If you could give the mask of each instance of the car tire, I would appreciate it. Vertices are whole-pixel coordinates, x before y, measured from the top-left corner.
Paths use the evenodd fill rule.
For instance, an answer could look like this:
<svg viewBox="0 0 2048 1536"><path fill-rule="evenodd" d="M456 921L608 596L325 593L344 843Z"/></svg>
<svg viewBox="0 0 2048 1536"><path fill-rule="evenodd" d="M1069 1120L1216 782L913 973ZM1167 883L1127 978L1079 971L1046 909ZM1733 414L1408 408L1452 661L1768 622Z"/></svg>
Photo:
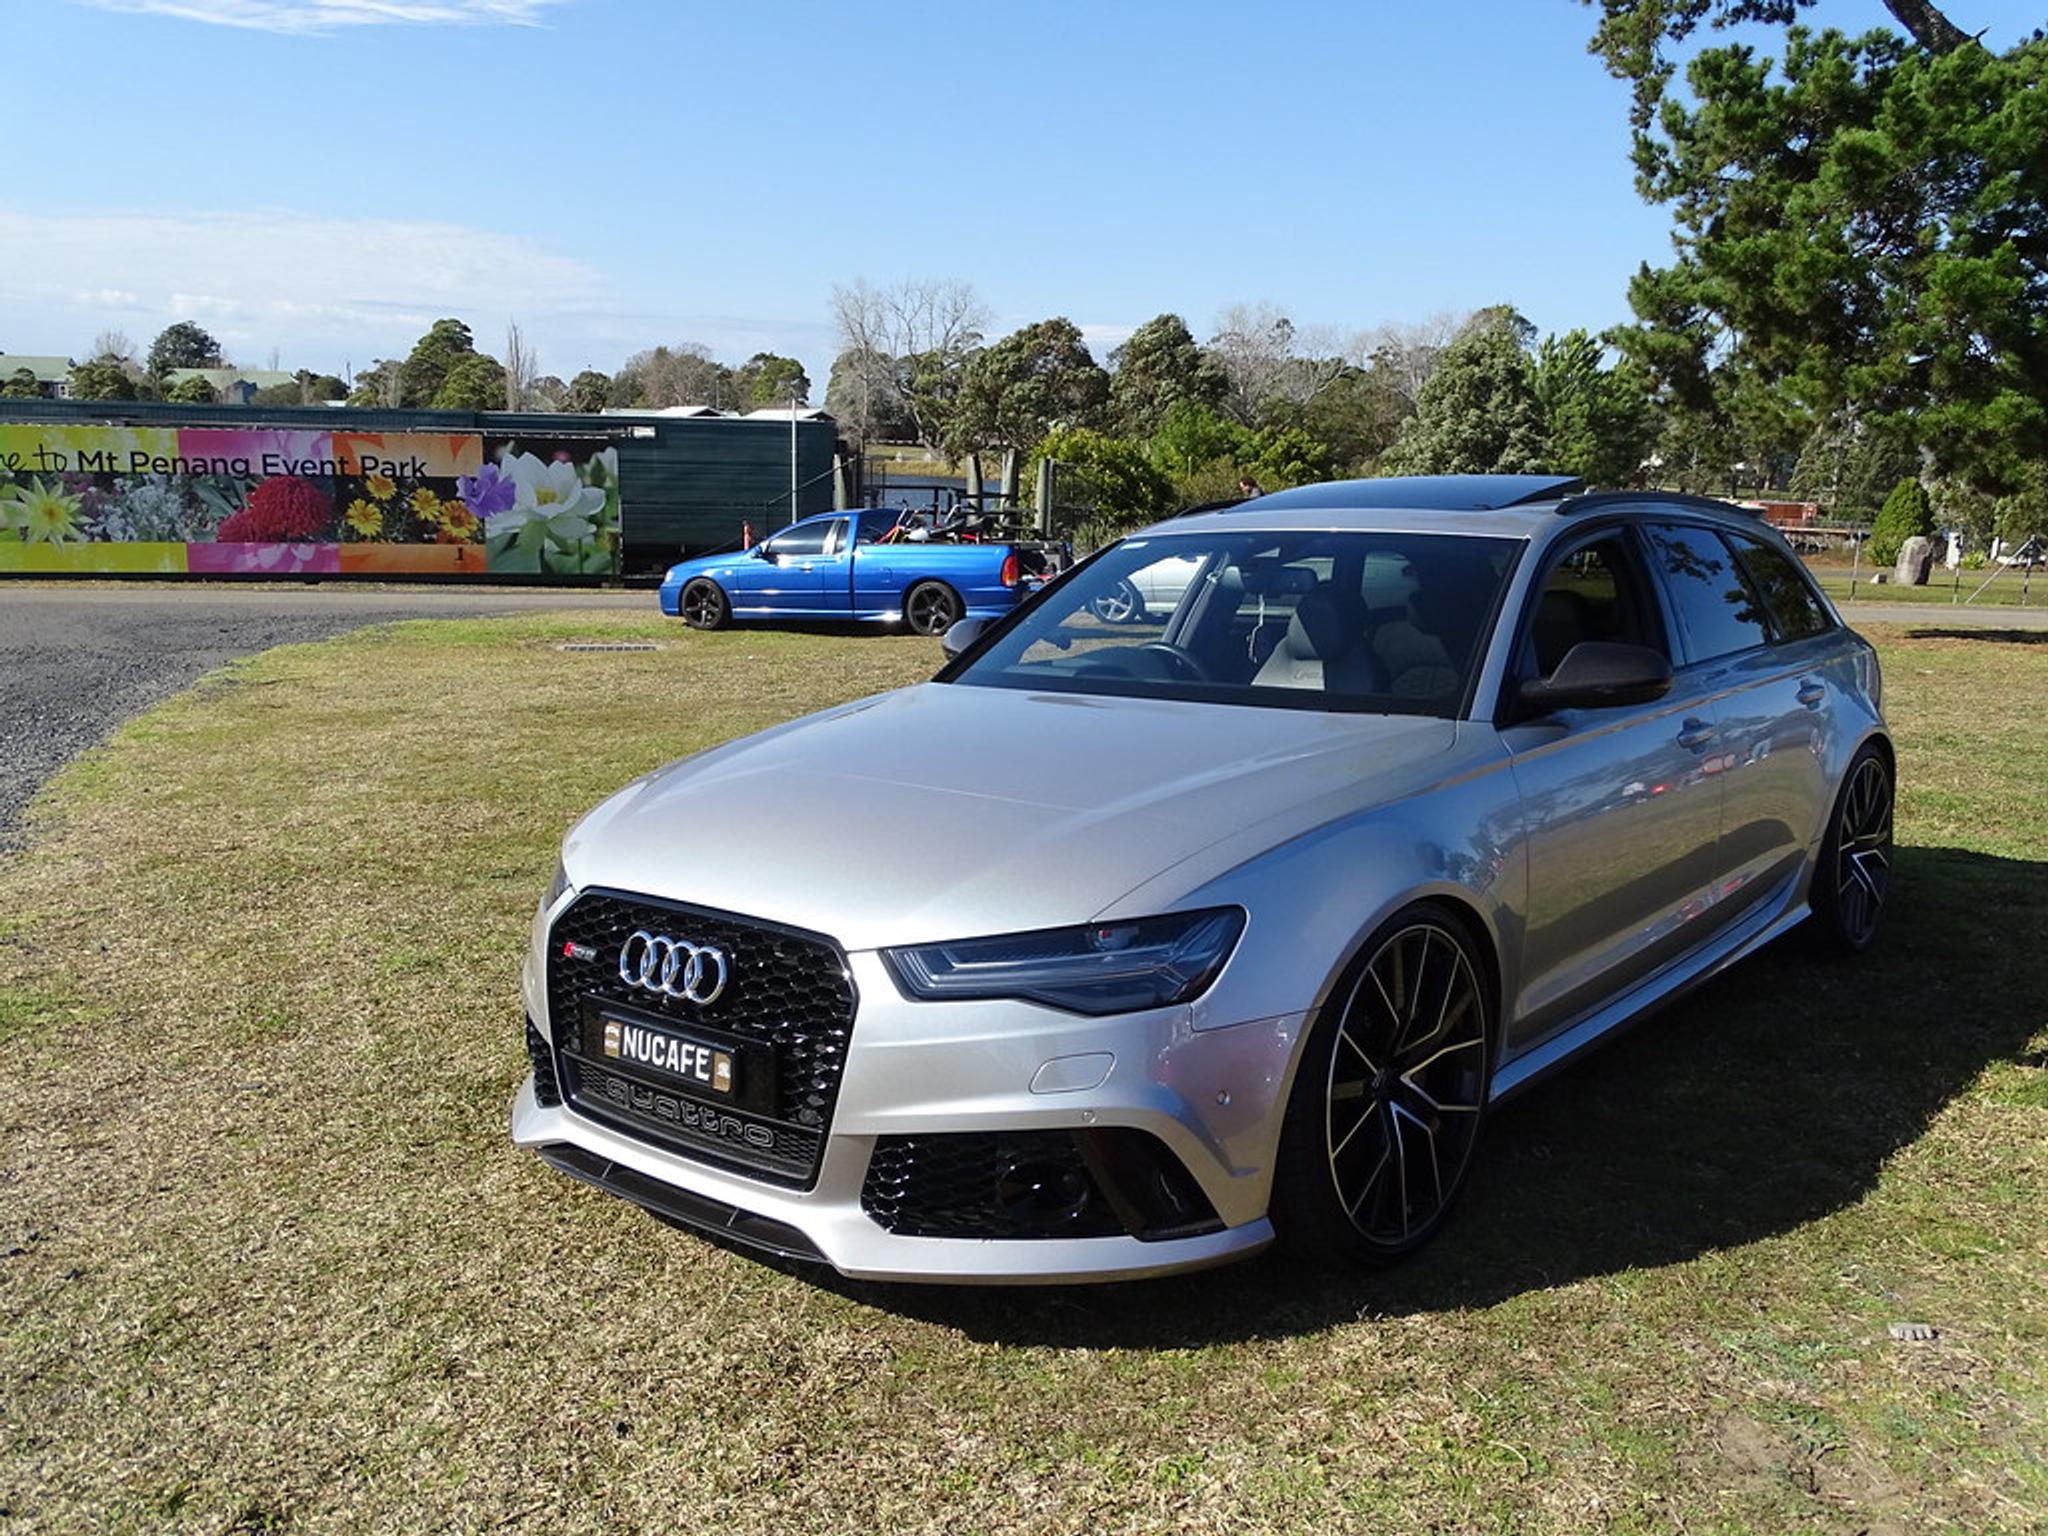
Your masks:
<svg viewBox="0 0 2048 1536"><path fill-rule="evenodd" d="M709 631L723 628L730 622L730 603L722 588L714 581L701 577L688 582L679 597L679 612L685 623L692 628Z"/></svg>
<svg viewBox="0 0 2048 1536"><path fill-rule="evenodd" d="M941 636L961 618L964 610L960 599L951 587L940 581L924 581L913 586L905 594L903 612L909 627L920 634L936 637Z"/></svg>
<svg viewBox="0 0 2048 1536"><path fill-rule="evenodd" d="M1861 954L1875 943L1888 897L1893 849L1893 814L1895 790L1891 761L1876 743L1866 743L1852 758L1839 791L1812 878L1813 934L1824 952L1840 955Z"/></svg>
<svg viewBox="0 0 2048 1536"><path fill-rule="evenodd" d="M1336 1257L1375 1268L1398 1262L1424 1245L1443 1225L1464 1185L1485 1114L1494 1048L1496 1013L1488 969L1470 922L1444 904L1423 901L1402 910L1372 934L1325 1001L1307 1035L1282 1125L1271 1213L1283 1243L1305 1256Z"/></svg>

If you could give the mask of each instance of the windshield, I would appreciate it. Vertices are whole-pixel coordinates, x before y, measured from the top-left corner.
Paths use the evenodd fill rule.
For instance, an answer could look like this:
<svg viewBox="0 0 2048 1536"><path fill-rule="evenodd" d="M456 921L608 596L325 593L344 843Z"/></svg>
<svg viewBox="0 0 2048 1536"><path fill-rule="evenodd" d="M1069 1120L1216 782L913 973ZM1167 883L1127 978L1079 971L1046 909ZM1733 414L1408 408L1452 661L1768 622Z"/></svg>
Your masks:
<svg viewBox="0 0 2048 1536"><path fill-rule="evenodd" d="M1038 601L949 680L960 684L1328 710L1458 715L1484 648L1485 634L1520 541L1441 534L1217 531L1138 537L1114 546Z"/></svg>

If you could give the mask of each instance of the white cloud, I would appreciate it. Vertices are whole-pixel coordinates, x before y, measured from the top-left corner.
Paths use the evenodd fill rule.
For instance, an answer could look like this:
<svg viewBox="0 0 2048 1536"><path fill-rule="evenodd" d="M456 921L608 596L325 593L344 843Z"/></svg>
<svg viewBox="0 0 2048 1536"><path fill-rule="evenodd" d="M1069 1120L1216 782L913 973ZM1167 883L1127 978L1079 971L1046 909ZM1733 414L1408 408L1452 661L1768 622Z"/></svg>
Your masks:
<svg viewBox="0 0 2048 1536"><path fill-rule="evenodd" d="M113 322L144 338L175 319L195 319L215 335L237 362L254 363L279 348L287 364L330 371L404 353L434 319L452 315L470 324L482 349L499 352L508 320L517 319L546 370L566 377L587 365L612 370L628 353L657 344L697 341L734 363L757 350L793 351L810 365L820 393L830 361L831 336L822 321L678 311L650 295L623 293L593 262L521 235L444 222L330 218L276 210L187 213L109 212L68 215L30 213L0 205L0 350L80 355L93 334Z"/></svg>
<svg viewBox="0 0 2048 1536"><path fill-rule="evenodd" d="M162 16L218 25L291 34L324 33L351 26L401 24L476 25L480 24L537 25L546 9L562 0L78 0L100 9Z"/></svg>

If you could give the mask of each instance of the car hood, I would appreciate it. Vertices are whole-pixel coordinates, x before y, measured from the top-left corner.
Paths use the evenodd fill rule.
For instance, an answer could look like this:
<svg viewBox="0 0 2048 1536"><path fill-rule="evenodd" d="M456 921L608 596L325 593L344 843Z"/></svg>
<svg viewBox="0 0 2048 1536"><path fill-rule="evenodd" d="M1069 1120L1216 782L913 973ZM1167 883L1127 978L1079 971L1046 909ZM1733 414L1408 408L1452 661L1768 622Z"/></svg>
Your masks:
<svg viewBox="0 0 2048 1536"><path fill-rule="evenodd" d="M829 711L702 753L637 780L592 812L568 837L563 858L573 884L606 886L788 923L828 934L850 949L1087 922L1120 896L1251 823L1272 823L1276 840L1394 794L1414 779L1418 764L1450 747L1457 730L1450 721L924 684Z"/></svg>

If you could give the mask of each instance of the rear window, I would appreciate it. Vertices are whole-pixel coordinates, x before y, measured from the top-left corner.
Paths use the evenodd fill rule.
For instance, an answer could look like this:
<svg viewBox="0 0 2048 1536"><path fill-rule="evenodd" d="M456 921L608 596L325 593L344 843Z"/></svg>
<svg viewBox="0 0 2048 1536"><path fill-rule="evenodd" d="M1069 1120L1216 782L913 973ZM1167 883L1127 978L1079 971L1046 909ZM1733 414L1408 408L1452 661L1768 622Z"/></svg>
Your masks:
<svg viewBox="0 0 2048 1536"><path fill-rule="evenodd" d="M1713 530L1693 525L1653 524L1645 528L1654 564L1687 638L1690 662L1703 662L1766 644L1768 633L1764 608L1729 547Z"/></svg>
<svg viewBox="0 0 2048 1536"><path fill-rule="evenodd" d="M1786 641L1803 639L1830 629L1833 624L1806 575L1790 557L1764 542L1736 535L1732 538L1741 560L1768 607L1779 638Z"/></svg>

